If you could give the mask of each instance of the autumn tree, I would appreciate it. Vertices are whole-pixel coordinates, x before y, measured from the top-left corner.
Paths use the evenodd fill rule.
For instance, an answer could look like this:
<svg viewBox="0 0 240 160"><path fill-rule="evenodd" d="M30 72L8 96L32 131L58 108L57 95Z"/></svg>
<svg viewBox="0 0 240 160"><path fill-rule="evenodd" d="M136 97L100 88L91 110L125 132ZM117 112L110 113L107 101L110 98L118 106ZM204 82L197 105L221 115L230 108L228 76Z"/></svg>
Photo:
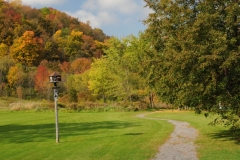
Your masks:
<svg viewBox="0 0 240 160"><path fill-rule="evenodd" d="M17 93L18 97L21 97L22 99L22 93L25 80L26 82L27 75L24 71L23 66L21 64L17 64L17 65L11 67L9 70L7 77L9 83L12 90L12 93L11 94ZM20 91L21 89L21 92L16 92L19 91ZM21 95L18 94L20 93Z"/></svg>
<svg viewBox="0 0 240 160"><path fill-rule="evenodd" d="M59 66L62 71L63 72L69 74L70 73L71 63L69 62L64 61L63 63L59 64Z"/></svg>
<svg viewBox="0 0 240 160"><path fill-rule="evenodd" d="M71 68L73 71L73 73L78 74L80 74L90 69L91 61L91 59L83 58L79 58L75 60L71 63Z"/></svg>
<svg viewBox="0 0 240 160"><path fill-rule="evenodd" d="M15 60L16 61L28 66L36 65L41 58L40 59L43 46L43 42L42 39L34 36L34 32L30 31L26 31L23 35L23 36L16 40L15 41L13 45L14 46L11 46L10 54L11 58Z"/></svg>
<svg viewBox="0 0 240 160"><path fill-rule="evenodd" d="M81 50L82 40L82 34L84 33L77 31L73 31L75 30L70 31L69 28L64 28L66 29L59 30L55 33L53 37L55 41L58 45L59 51L61 51L64 56L64 58L68 60L72 60L79 57L83 57L80 55L82 54Z"/></svg>
<svg viewBox="0 0 240 160"><path fill-rule="evenodd" d="M94 47L93 49L94 44L94 40L93 37L87 36L88 35L83 35L82 38L83 42L81 46L81 57L92 57L93 55Z"/></svg>
<svg viewBox="0 0 240 160"><path fill-rule="evenodd" d="M62 61L66 60L64 58L64 54L61 48L58 44L58 43L51 39L47 39L45 40L44 49L44 59L50 61Z"/></svg>
<svg viewBox="0 0 240 160"><path fill-rule="evenodd" d="M2 57L0 59L0 90L1 94L0 92L1 95L5 95L5 96L9 95L10 92L9 89L8 76L7 78L9 70L14 64L15 63L11 60L8 60L10 59L6 56Z"/></svg>
<svg viewBox="0 0 240 160"><path fill-rule="evenodd" d="M92 35L95 40L102 42L104 42L105 39L108 39L108 37L104 34L102 30L98 28L94 28L92 31Z"/></svg>
<svg viewBox="0 0 240 160"><path fill-rule="evenodd" d="M6 3L7 2L2 1L1 3L0 14L0 43L3 43L7 45L7 46L11 46L13 42L13 38L14 36L13 32L14 24L15 23L14 20L13 16L14 16L16 12L11 8L8 7Z"/></svg>
<svg viewBox="0 0 240 160"><path fill-rule="evenodd" d="M104 50L108 49L108 40L106 40L103 42L102 42L95 40L93 46L92 44L92 48L91 48L93 52L93 57L96 58L100 58L105 54L104 51Z"/></svg>
<svg viewBox="0 0 240 160"><path fill-rule="evenodd" d="M9 69L8 76L7 76L9 84L12 86L21 86L24 82L25 77L26 75L24 73L23 66L19 64L18 64L14 66L13 66Z"/></svg>
<svg viewBox="0 0 240 160"><path fill-rule="evenodd" d="M7 56L8 52L8 48L9 48L6 44L2 43L0 45L0 58L5 57L3 56Z"/></svg>
<svg viewBox="0 0 240 160"><path fill-rule="evenodd" d="M39 66L43 66L46 67L49 72L61 72L60 65L59 66L60 62L61 61L51 61L43 60L41 61Z"/></svg>
<svg viewBox="0 0 240 160"><path fill-rule="evenodd" d="M34 81L35 81L35 87L34 87L37 92L41 95L45 96L45 98L50 95L48 95L50 88L49 79L49 75L48 71L46 67L42 65L41 65L39 66L38 66Z"/></svg>

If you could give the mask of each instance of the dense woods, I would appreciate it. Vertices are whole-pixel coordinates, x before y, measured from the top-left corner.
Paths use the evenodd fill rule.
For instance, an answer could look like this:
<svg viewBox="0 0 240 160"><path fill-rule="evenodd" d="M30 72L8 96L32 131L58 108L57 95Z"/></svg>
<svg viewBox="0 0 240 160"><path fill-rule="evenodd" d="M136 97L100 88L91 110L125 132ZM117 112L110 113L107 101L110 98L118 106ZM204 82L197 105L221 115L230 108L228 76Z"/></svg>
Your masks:
<svg viewBox="0 0 240 160"><path fill-rule="evenodd" d="M81 74L90 68L93 59L102 57L107 46L107 41L110 37L106 35L101 29L91 27L89 23L84 23L77 19L55 9L51 8L46 8L36 9L29 6L23 5L21 0L5 1L1 0L0 3L0 58L1 56L0 63L0 78L0 96L15 96L21 98L39 98L50 99L51 86L48 82L48 77L51 72L56 71L65 75L66 84L63 84L62 89L64 91L63 95L68 94L68 88L73 88L67 80L68 78L75 74Z"/></svg>
<svg viewBox="0 0 240 160"><path fill-rule="evenodd" d="M210 113L216 113L220 114L220 119L216 119L215 124L223 122L227 125L231 125L235 128L240 128L240 86L240 2L232 0L219 0L215 1L205 0L201 1L189 0L179 0L175 1L167 0L145 0L147 6L154 11L144 22L149 28L137 36L130 35L120 39L105 35L101 29L91 27L89 23L86 24L75 18L52 8L35 9L24 5L18 0L7 2L0 0L0 58L0 96L12 96L28 99L32 98L51 99L52 95L51 85L48 81L48 77L51 72L56 71L62 75L64 81L60 84L60 95L64 102L74 103L87 102L119 103L120 105L137 109L153 108L157 106L156 102L160 101L175 107L194 107L198 113L204 111L206 116Z"/></svg>

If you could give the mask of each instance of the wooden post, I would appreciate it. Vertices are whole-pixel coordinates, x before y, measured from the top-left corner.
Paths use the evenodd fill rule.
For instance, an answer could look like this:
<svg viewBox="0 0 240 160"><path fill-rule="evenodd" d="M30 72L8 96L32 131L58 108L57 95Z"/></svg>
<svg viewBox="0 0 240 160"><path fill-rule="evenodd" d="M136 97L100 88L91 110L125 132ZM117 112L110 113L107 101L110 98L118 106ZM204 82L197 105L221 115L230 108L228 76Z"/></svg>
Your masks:
<svg viewBox="0 0 240 160"><path fill-rule="evenodd" d="M56 143L59 143L59 135L58 120L58 107L57 103L58 99L58 92L57 83L54 83L54 94L55 108L55 119L56 133Z"/></svg>

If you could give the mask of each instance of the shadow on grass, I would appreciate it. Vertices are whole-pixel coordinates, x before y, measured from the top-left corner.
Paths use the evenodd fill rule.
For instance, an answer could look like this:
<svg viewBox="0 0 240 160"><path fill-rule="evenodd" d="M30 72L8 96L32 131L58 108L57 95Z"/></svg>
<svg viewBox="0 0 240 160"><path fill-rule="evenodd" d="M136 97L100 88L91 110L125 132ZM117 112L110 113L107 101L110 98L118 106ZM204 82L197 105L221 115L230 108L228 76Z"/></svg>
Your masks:
<svg viewBox="0 0 240 160"><path fill-rule="evenodd" d="M128 133L123 135L133 136L142 135L146 133Z"/></svg>
<svg viewBox="0 0 240 160"><path fill-rule="evenodd" d="M237 144L240 144L240 131L238 131L234 132L229 130L224 130L220 131L218 133L214 133L208 134L210 136L215 139L218 139L222 141L233 141Z"/></svg>
<svg viewBox="0 0 240 160"><path fill-rule="evenodd" d="M0 126L0 137L1 143L16 143L37 142L46 142L50 140L48 139L55 139L55 124L53 123L51 124L45 124L27 125L23 125L15 124ZM94 122L72 123L59 123L59 131L60 136L69 137L82 135L101 134L99 133L109 132L114 129L119 129L119 130L131 127L138 126L138 124L122 121L104 121L100 122Z"/></svg>

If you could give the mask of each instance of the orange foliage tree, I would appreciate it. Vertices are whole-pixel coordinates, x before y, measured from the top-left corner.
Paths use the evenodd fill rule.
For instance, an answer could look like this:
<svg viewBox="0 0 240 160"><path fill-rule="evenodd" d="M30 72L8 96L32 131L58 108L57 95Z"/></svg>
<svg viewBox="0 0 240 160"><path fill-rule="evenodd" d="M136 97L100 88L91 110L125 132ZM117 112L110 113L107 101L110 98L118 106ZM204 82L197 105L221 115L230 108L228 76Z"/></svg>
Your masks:
<svg viewBox="0 0 240 160"><path fill-rule="evenodd" d="M35 81L35 90L39 92L37 93L39 93L46 97L47 96L49 95L50 87L49 80L48 82L49 75L48 71L46 67L42 65L38 66L34 81Z"/></svg>
<svg viewBox="0 0 240 160"><path fill-rule="evenodd" d="M79 74L80 74L86 71L87 70L89 70L91 65L91 59L83 58L79 58L75 60L71 63L71 69L72 69L74 73Z"/></svg>
<svg viewBox="0 0 240 160"><path fill-rule="evenodd" d="M82 52L81 56L84 57L92 57L93 53L93 49L94 49L93 47L94 43L94 39L92 37L85 35L82 36L83 43L81 47Z"/></svg>
<svg viewBox="0 0 240 160"><path fill-rule="evenodd" d="M63 63L59 64L60 69L65 73L69 73L70 71L71 63L69 62L64 61Z"/></svg>

